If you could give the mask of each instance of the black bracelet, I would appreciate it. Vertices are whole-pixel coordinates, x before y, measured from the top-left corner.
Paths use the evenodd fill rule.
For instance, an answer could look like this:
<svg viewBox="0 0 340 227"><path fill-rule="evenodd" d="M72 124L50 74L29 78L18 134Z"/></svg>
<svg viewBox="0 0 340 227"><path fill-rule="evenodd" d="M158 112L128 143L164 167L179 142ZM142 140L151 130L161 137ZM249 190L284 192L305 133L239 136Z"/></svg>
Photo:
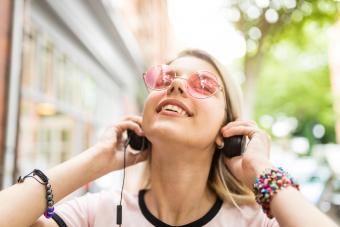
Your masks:
<svg viewBox="0 0 340 227"><path fill-rule="evenodd" d="M37 169L34 169L34 170L22 178L20 175L17 181L19 183L25 182L24 181L25 179L31 177L29 178L33 178L38 182L43 185L45 185L46 190L47 208L45 212L44 211L44 215L46 218L50 218L52 217L54 213L54 209L53 205L54 205L52 189L50 183L49 185L49 180L47 176L41 171ZM37 176L41 179L39 179L35 176Z"/></svg>

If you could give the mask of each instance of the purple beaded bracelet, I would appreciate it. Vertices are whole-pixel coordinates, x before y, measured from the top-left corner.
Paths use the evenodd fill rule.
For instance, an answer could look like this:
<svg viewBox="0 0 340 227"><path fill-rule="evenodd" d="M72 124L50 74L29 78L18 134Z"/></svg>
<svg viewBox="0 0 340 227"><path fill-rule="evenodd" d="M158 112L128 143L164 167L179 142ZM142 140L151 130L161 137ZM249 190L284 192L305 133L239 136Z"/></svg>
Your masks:
<svg viewBox="0 0 340 227"><path fill-rule="evenodd" d="M295 179L280 167L277 169L266 169L255 181L253 187L257 203L261 205L264 212L269 218L274 218L270 210L270 203L275 193L282 189L287 187L292 186L299 190L299 186Z"/></svg>
<svg viewBox="0 0 340 227"><path fill-rule="evenodd" d="M41 171L37 169L34 169L34 170L25 176L23 177L19 176L17 182L20 183L24 182L25 179L30 177L35 179L38 182L43 185L45 185L46 190L47 208L45 212L44 211L44 215L46 218L50 218L52 217L54 213L54 209L53 205L54 205L52 189L50 183L49 185L49 180L47 176ZM37 175L40 179L36 178Z"/></svg>
<svg viewBox="0 0 340 227"><path fill-rule="evenodd" d="M46 194L47 202L47 208L45 212L44 211L44 215L46 218L50 218L52 217L54 213L54 209L53 204L54 206L53 196L51 186L48 182L45 186L46 186L46 192L47 196Z"/></svg>

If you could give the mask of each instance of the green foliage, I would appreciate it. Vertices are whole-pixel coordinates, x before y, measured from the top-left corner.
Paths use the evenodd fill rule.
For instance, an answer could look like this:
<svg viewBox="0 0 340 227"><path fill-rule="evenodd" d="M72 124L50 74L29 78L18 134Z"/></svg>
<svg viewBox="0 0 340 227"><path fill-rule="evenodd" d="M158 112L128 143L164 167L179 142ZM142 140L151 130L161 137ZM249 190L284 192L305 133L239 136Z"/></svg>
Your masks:
<svg viewBox="0 0 340 227"><path fill-rule="evenodd" d="M307 137L312 145L317 142L311 133L312 127L317 123L324 125L326 129L326 133L321 142L335 142L335 131L334 133L335 118L332 103L332 96L330 88L330 81L327 58L327 39L326 30L329 26L318 27L314 22L306 23L302 31L305 42L303 46L296 42L297 36L289 32L283 34L280 41L274 45L264 56L264 63L261 70L258 91L258 97L266 97L257 99L256 110L256 117L258 118L264 114L269 114L274 116L282 112L289 116L293 116L297 118L299 122L299 126L294 134Z"/></svg>
<svg viewBox="0 0 340 227"><path fill-rule="evenodd" d="M327 30L339 17L339 1L331 0L237 0L230 0L228 14L238 30L242 33L247 43L247 54L244 59L244 65L256 65L258 73L259 80L255 114L257 119L265 114L277 116L282 114L297 117L299 124L294 134L307 137L312 145L317 142L334 142L335 138L334 126L335 122L330 85L327 57ZM323 124L327 131L321 141L316 141L312 134L312 128L317 123Z"/></svg>
<svg viewBox="0 0 340 227"><path fill-rule="evenodd" d="M248 43L252 43L258 46L256 50L250 50L248 45L248 57L252 57L260 52L266 51L271 45L281 39L282 33L288 33L291 35L298 35L295 40L300 45L304 45L305 37L300 36L302 30L311 22L317 23L320 28L326 25L333 24L337 19L340 6L340 2L333 0L263 0L243 0L235 1L231 0L229 4L229 15L239 15L239 17L230 18L234 21L237 29L243 34ZM261 31L261 36L257 38L251 35L252 34L251 29L257 28ZM263 2L268 3L263 5Z"/></svg>

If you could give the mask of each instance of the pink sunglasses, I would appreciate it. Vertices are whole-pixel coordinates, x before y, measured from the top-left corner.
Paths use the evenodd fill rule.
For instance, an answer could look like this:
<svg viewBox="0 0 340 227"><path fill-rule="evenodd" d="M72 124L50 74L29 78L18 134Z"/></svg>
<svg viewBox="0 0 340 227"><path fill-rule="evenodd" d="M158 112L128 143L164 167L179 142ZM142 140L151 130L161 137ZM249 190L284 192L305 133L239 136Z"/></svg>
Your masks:
<svg viewBox="0 0 340 227"><path fill-rule="evenodd" d="M218 82L217 77L212 73L208 71L202 70L191 73L188 78L179 77L176 72L171 66L163 64L164 65L157 65L150 68L143 74L143 78L146 86L151 90L165 90L169 88L175 79L181 79L186 80L186 88L189 94L194 97L200 99L207 98L214 95L220 90L222 90L222 86Z"/></svg>

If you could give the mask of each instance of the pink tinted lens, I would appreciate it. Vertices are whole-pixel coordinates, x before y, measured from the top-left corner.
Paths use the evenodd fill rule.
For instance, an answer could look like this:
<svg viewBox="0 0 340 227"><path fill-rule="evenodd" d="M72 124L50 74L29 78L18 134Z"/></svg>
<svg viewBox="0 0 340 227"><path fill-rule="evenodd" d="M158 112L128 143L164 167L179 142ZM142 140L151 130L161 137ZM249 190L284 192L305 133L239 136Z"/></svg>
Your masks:
<svg viewBox="0 0 340 227"><path fill-rule="evenodd" d="M173 70L167 65L159 65L153 67L148 70L144 76L144 80L148 88L157 90L166 88L171 85L172 82L175 76L175 74Z"/></svg>
<svg viewBox="0 0 340 227"><path fill-rule="evenodd" d="M216 77L212 74L208 72L202 71L204 72L197 72L191 75L188 80L188 90L194 97L201 98L205 98L211 96L216 93L216 92L218 88L218 83Z"/></svg>

